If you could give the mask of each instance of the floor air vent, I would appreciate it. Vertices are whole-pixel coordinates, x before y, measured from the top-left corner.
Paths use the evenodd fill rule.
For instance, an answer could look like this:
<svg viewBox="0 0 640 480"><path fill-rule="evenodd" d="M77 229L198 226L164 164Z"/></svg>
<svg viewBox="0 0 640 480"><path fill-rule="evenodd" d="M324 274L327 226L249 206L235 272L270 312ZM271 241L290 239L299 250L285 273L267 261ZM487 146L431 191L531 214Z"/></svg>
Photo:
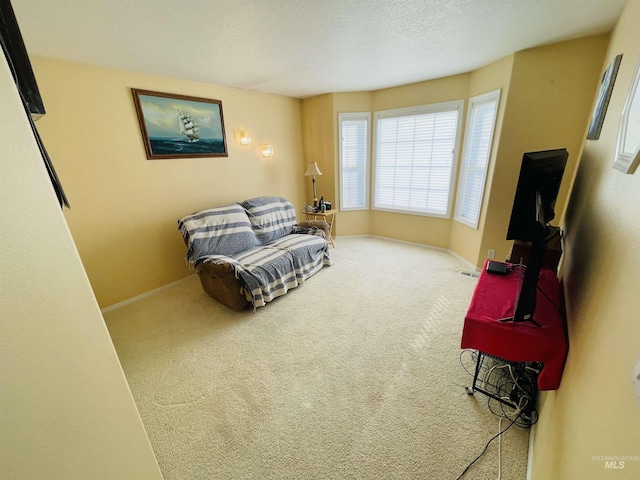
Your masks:
<svg viewBox="0 0 640 480"><path fill-rule="evenodd" d="M461 275L473 278L479 278L479 273L474 272L462 271L457 272Z"/></svg>

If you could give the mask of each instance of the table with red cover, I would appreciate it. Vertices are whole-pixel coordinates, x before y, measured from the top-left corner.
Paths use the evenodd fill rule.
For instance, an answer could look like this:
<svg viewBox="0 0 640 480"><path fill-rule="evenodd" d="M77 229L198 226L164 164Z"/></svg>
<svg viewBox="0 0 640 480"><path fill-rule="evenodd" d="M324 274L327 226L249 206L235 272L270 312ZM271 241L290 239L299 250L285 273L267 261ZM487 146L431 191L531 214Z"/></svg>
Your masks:
<svg viewBox="0 0 640 480"><path fill-rule="evenodd" d="M544 364L538 378L538 389L543 390L554 390L559 388L568 348L563 317L563 299L558 279L553 271L544 269L540 271L535 312L533 317L540 327L530 322L502 322L498 320L514 316L518 289L522 282L523 269L516 264L505 275L488 273L485 262L465 318L461 344L461 349L472 349L513 362L539 362Z"/></svg>

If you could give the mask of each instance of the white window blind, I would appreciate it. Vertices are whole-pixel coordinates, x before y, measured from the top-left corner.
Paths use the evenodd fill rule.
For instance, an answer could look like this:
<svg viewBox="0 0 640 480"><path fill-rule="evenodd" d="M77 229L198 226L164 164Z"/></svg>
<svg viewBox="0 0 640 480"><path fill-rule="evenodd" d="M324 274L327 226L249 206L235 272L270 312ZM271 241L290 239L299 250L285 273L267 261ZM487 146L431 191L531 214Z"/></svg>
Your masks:
<svg viewBox="0 0 640 480"><path fill-rule="evenodd" d="M340 210L346 210L368 209L368 193L369 135L370 113L339 113L340 143Z"/></svg>
<svg viewBox="0 0 640 480"><path fill-rule="evenodd" d="M463 152L461 172L459 180L456 207L455 220L475 228L478 226L492 144L500 94L500 89L470 99L470 105L467 122Z"/></svg>
<svg viewBox="0 0 640 480"><path fill-rule="evenodd" d="M457 147L457 138L463 101L390 111L376 112L376 152L374 208L444 217L449 217L451 198L451 194Z"/></svg>

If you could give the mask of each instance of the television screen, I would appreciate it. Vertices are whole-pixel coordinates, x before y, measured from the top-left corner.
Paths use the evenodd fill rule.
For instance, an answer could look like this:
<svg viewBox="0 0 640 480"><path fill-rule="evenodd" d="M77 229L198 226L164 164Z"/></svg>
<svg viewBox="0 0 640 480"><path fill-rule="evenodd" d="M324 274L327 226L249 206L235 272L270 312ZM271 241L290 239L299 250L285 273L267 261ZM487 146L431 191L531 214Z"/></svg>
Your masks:
<svg viewBox="0 0 640 480"><path fill-rule="evenodd" d="M524 153L522 162L506 238L524 241L533 241L538 221L543 221L546 226L555 216L555 205L568 156L567 149L559 149ZM536 196L539 192L543 219L536 219Z"/></svg>
<svg viewBox="0 0 640 480"><path fill-rule="evenodd" d="M4 0L0 2L0 44L12 72L19 91L22 97L28 106L29 112L33 115L35 119L45 114L45 109L22 37L11 3Z"/></svg>

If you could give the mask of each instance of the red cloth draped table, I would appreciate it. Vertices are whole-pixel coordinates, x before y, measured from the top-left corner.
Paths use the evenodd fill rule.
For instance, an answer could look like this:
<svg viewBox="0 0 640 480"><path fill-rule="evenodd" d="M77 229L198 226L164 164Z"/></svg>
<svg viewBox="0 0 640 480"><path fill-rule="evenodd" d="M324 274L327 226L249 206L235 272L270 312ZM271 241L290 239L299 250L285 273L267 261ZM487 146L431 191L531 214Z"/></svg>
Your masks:
<svg viewBox="0 0 640 480"><path fill-rule="evenodd" d="M563 299L558 279L553 271L544 269L540 271L535 312L533 318L541 327L529 322L499 322L500 319L512 317L515 311L517 291L522 282L518 277L525 272L510 271L505 275L487 273L485 262L465 318L461 344L461 349L472 349L513 362L541 362L543 366L538 378L538 389L543 390L554 390L559 388L568 348L563 317ZM519 270L516 264L513 270Z"/></svg>

